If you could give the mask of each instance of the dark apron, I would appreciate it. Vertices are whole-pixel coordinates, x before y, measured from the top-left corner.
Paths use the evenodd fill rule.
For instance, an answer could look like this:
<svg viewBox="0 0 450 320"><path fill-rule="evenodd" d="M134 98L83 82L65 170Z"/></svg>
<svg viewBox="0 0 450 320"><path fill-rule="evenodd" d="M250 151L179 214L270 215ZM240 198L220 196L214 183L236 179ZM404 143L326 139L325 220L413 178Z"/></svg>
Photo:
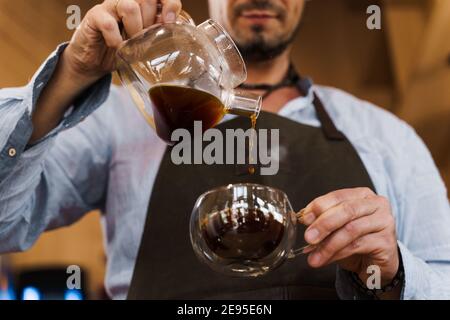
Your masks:
<svg viewBox="0 0 450 320"><path fill-rule="evenodd" d="M318 97L315 95L314 106L321 124L320 128L305 125L275 114L262 112L257 123L257 129L280 129L280 146L285 154L280 159L278 174L271 176L259 175L259 166L253 175L249 174L247 165L173 165L168 147L163 157L151 196L143 234L127 299L338 299L335 287L336 268L334 264L318 269L314 269L308 266L305 254L288 260L276 270L257 278L237 278L223 275L215 272L197 259L190 242L189 229L190 216L197 197L209 189L233 183L251 182L274 187L285 191L295 211L300 210L317 197L338 189L357 187L368 187L375 190L370 178L358 154L345 136L337 130ZM238 117L220 124L216 128L222 131L229 128L249 128L249 119ZM301 92L307 92L308 84L303 80L299 80L298 87ZM298 238L303 238L304 226L298 228Z"/></svg>

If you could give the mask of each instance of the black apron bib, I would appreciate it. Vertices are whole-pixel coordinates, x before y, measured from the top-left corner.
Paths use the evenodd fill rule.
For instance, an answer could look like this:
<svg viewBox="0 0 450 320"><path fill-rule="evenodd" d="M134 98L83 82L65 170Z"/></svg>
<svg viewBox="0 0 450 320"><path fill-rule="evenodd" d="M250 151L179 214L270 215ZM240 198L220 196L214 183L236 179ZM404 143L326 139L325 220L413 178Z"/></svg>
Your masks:
<svg viewBox="0 0 450 320"><path fill-rule="evenodd" d="M280 145L284 153L280 160L278 174L271 176L260 175L258 166L254 175L248 174L248 166L228 165L174 165L171 160L171 147L167 148L162 160L150 200L143 234L127 299L338 299L335 287L336 264L315 270L308 266L305 254L288 260L276 270L257 278L237 278L223 275L215 272L197 259L191 245L189 233L189 224L191 212L198 196L210 189L232 183L257 183L281 189L286 193L296 211L300 210L317 197L338 189L357 187L368 187L375 190L370 178L356 151L346 137L337 130L318 97L315 95L314 106L322 126L318 128L302 124L274 114L262 112L258 119L257 129L279 129ZM216 128L223 131L229 128L248 128L250 120L246 118L238 117L220 124ZM308 86L304 80L299 80L298 87L303 92L307 92ZM299 227L297 237L302 239L305 227Z"/></svg>

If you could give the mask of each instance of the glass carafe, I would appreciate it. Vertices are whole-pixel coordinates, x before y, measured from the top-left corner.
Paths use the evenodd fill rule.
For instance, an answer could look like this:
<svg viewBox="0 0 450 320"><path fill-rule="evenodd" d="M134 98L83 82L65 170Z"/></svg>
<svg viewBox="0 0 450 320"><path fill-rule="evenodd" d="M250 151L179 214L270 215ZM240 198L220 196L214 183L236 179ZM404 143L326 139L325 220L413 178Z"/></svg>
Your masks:
<svg viewBox="0 0 450 320"><path fill-rule="evenodd" d="M117 61L118 73L123 85L127 88L136 105L146 120L156 131L159 137L167 143L172 144L171 137L173 130L181 128L193 131L194 121L202 121L202 128L205 130L217 124L225 114L229 113L251 117L257 117L261 107L261 100L259 96L235 89L239 85L244 82L247 76L244 62L234 42L222 27L211 19L196 26L187 13L182 12L174 23L162 23L151 26L125 42L117 52Z"/></svg>

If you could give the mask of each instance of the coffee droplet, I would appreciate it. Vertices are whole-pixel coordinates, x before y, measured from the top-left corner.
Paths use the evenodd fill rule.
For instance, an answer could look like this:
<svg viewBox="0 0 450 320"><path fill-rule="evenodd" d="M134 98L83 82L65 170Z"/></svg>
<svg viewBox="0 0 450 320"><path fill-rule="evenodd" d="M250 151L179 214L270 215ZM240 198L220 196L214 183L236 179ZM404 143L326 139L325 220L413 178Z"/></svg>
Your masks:
<svg viewBox="0 0 450 320"><path fill-rule="evenodd" d="M254 114L250 117L251 121L252 132L249 144L249 161L250 165L248 169L249 174L253 175L255 172L255 166L252 165L254 161L253 156L254 142L256 131L256 124L257 118L256 114Z"/></svg>

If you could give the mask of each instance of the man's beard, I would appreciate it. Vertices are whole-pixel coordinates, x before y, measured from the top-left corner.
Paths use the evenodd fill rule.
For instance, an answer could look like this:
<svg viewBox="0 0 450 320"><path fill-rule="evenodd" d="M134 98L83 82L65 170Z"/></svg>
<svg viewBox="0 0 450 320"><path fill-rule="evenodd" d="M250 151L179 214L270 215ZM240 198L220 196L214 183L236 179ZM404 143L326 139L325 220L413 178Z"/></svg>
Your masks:
<svg viewBox="0 0 450 320"><path fill-rule="evenodd" d="M269 43L264 37L260 30L258 30L261 26L256 26L252 29L255 34L253 39L245 43L236 42L236 44L245 61L248 62L262 62L270 60L275 58L282 54L289 46L294 40L297 33L297 31L293 32L286 40L278 41L273 43ZM296 30L299 28L297 26Z"/></svg>
<svg viewBox="0 0 450 320"><path fill-rule="evenodd" d="M283 53L294 40L300 26L300 22L299 22L290 36L282 40L269 41L264 38L264 27L259 25L252 26L253 39L246 41L239 41L236 38L236 44L246 62L263 62L277 57ZM275 13L282 22L286 17L286 13L284 9L269 0L254 0L242 4L235 7L233 13L235 18L239 17L245 10L269 10Z"/></svg>

